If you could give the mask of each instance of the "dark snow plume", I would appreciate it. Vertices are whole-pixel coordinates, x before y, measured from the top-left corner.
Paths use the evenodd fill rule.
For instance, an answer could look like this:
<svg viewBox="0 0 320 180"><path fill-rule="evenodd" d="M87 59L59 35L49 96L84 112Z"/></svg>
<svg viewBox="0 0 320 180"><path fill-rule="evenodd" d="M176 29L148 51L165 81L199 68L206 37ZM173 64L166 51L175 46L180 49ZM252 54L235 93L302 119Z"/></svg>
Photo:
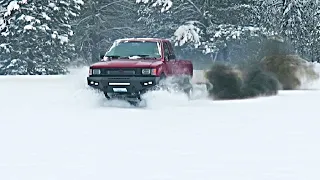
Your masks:
<svg viewBox="0 0 320 180"><path fill-rule="evenodd" d="M281 83L284 90L293 90L300 89L304 82L310 82L318 80L319 76L318 72L316 72L314 64L309 62L306 60L297 55L274 55L272 56L268 56L263 58L260 63L262 68L265 70L273 73L276 74L277 78Z"/></svg>
<svg viewBox="0 0 320 180"><path fill-rule="evenodd" d="M215 99L241 99L262 96L267 96L276 95L280 89L283 90L298 90L304 88L303 85L309 83L314 82L319 79L319 75L315 68L313 63L308 62L297 55L277 55L273 56L267 56L254 64L239 67L226 64L215 64L207 71L206 76L207 80L212 86L209 90L209 95Z"/></svg>
<svg viewBox="0 0 320 180"><path fill-rule="evenodd" d="M281 84L280 83L274 74L264 71L257 67L252 67L247 70L242 70L236 67L230 65L222 64L214 64L210 70L206 73L206 77L212 86L208 91L210 96L217 100L238 99L250 98L260 96L265 96L276 95L281 88Z"/></svg>
<svg viewBox="0 0 320 180"><path fill-rule="evenodd" d="M276 95L280 89L283 90L296 90L304 88L304 84L308 84L314 82L319 79L319 75L315 68L315 64L307 61L293 51L290 43L285 41L278 37L271 37L265 41L267 42L262 43L259 51L257 55L252 55L252 59L243 63L238 64L238 66L226 64L213 64L213 65L206 74L207 81L213 86L209 90L209 95L215 99L241 99L262 96Z"/></svg>

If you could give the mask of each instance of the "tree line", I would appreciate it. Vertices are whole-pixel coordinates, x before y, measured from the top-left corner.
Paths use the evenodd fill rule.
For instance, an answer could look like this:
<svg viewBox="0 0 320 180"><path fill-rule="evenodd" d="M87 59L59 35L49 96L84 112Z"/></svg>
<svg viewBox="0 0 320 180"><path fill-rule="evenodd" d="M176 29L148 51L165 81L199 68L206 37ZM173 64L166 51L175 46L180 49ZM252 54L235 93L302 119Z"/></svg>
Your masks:
<svg viewBox="0 0 320 180"><path fill-rule="evenodd" d="M94 62L99 61L100 54L105 52L115 39L131 37L154 37L169 38L176 46L175 50L179 58L187 58L193 60L196 68L203 68L213 61L227 61L233 63L243 62L261 56L260 51L264 42L271 38L276 38L280 42L285 42L290 51L310 61L320 61L319 51L320 47L319 37L320 33L319 2L314 0L179 0L53 0L0 0L0 74L4 75L13 74L67 74L69 65L87 65Z"/></svg>

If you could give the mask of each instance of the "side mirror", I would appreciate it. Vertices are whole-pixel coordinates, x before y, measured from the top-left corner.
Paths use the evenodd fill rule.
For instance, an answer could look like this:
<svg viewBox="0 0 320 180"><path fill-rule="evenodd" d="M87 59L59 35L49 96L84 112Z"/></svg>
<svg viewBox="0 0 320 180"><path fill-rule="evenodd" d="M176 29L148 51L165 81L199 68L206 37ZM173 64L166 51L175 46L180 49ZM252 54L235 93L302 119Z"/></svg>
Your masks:
<svg viewBox="0 0 320 180"><path fill-rule="evenodd" d="M100 54L100 59L103 59L104 58L104 54Z"/></svg>

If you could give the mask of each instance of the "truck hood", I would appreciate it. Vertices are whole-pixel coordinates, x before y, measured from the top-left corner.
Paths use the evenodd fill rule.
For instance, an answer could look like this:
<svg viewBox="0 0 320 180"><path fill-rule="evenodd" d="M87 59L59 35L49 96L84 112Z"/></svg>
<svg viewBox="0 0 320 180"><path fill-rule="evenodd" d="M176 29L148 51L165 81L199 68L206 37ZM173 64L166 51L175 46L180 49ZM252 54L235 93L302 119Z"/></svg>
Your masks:
<svg viewBox="0 0 320 180"><path fill-rule="evenodd" d="M119 60L103 61L95 63L90 66L92 68L152 68L162 64L162 61L156 60L142 60L122 59L124 60Z"/></svg>

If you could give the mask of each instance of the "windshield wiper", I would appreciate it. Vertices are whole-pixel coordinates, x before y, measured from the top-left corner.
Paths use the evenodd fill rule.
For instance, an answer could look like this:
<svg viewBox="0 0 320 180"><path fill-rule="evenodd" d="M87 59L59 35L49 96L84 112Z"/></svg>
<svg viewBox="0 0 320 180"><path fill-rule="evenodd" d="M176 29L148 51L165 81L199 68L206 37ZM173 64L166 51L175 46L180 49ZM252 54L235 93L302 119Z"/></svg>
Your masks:
<svg viewBox="0 0 320 180"><path fill-rule="evenodd" d="M136 55L129 55L132 56L136 56L143 57L147 57L151 55L142 54L138 54Z"/></svg>
<svg viewBox="0 0 320 180"><path fill-rule="evenodd" d="M108 55L104 57L113 58L118 58L116 59L123 58L128 58L128 57L116 55Z"/></svg>
<svg viewBox="0 0 320 180"><path fill-rule="evenodd" d="M118 55L108 55L104 56L112 59L130 59L130 57L133 57L146 58L156 59L156 57L148 57L151 55L142 54L139 54L135 55L122 56Z"/></svg>
<svg viewBox="0 0 320 180"><path fill-rule="evenodd" d="M115 55L106 55L105 57L118 58L121 56Z"/></svg>
<svg viewBox="0 0 320 180"><path fill-rule="evenodd" d="M128 57L135 57L135 56L143 58L147 58L156 59L156 57L150 57L150 55L142 54L137 54L133 55L129 55Z"/></svg>

